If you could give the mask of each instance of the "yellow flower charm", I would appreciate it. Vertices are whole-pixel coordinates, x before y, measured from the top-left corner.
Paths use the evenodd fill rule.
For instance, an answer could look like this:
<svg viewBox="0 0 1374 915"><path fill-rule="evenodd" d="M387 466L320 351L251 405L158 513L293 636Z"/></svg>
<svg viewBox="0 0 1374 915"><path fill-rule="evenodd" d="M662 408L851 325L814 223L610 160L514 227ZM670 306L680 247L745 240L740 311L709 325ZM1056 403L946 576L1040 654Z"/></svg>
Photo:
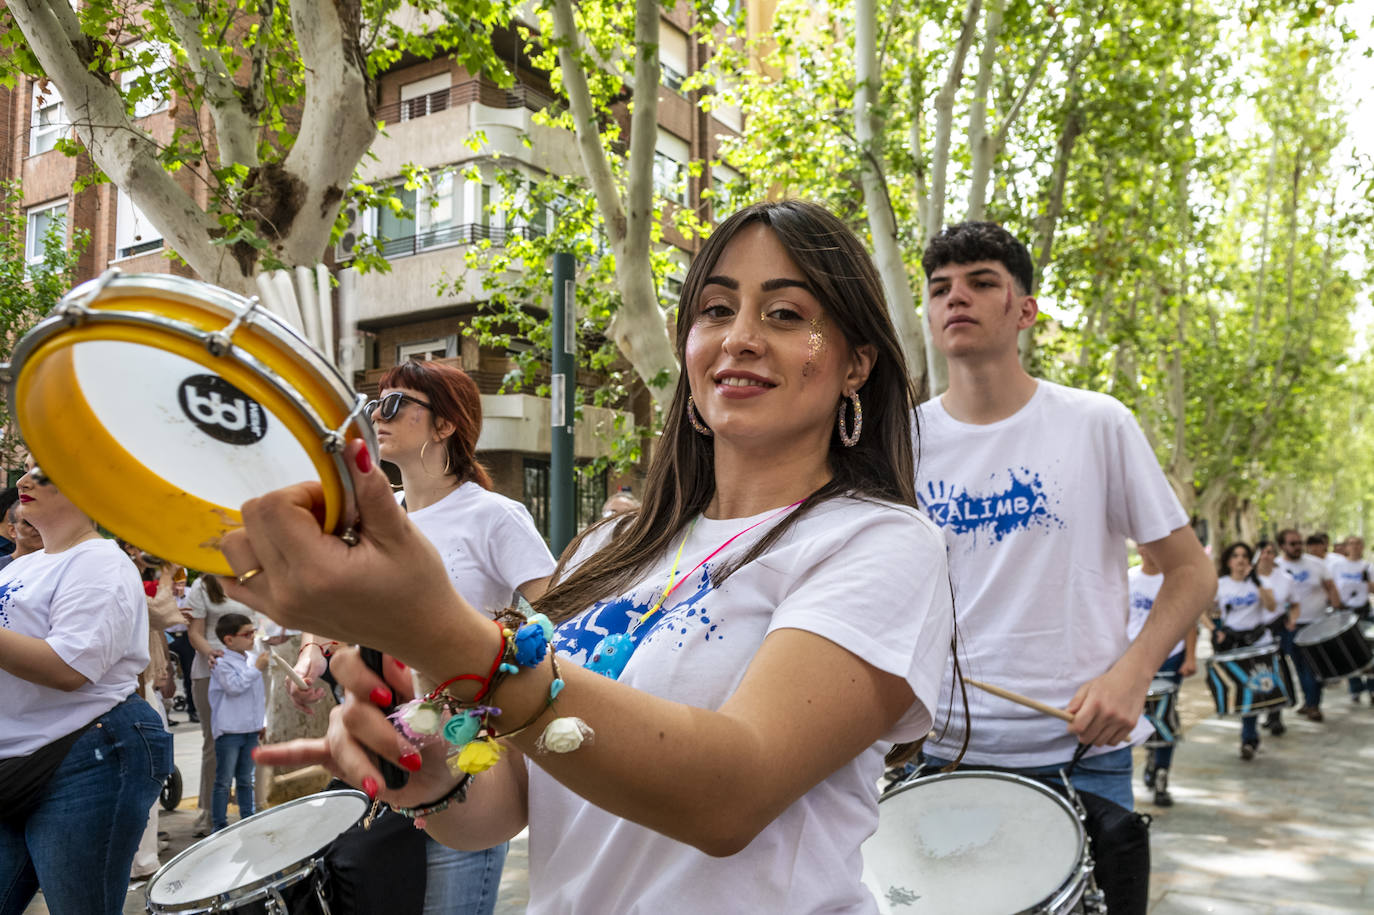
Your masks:
<svg viewBox="0 0 1374 915"><path fill-rule="evenodd" d="M463 772L474 775L489 769L498 762L501 751L500 746L490 738L472 741L463 746L456 757L456 764L451 758L450 763L451 770L454 765Z"/></svg>

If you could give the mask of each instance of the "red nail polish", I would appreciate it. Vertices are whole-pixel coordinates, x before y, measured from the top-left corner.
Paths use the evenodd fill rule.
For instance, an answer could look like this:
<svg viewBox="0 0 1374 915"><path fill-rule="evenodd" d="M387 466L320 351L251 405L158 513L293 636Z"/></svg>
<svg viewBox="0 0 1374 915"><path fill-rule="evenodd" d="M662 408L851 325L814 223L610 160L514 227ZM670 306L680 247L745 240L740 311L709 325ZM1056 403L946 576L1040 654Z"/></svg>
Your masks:
<svg viewBox="0 0 1374 915"><path fill-rule="evenodd" d="M384 708L392 703L392 692L385 686L378 686L373 689L370 694L370 698L371 702L379 707Z"/></svg>
<svg viewBox="0 0 1374 915"><path fill-rule="evenodd" d="M250 757L256 762L258 758L260 747L254 747L250 753Z"/></svg>
<svg viewBox="0 0 1374 915"><path fill-rule="evenodd" d="M375 800L379 792L377 781L370 776L365 776L362 782L362 789L370 800Z"/></svg>
<svg viewBox="0 0 1374 915"><path fill-rule="evenodd" d="M420 754L412 751L400 757L399 761L402 767L412 773L419 771L423 764Z"/></svg>
<svg viewBox="0 0 1374 915"><path fill-rule="evenodd" d="M356 464L360 472L365 473L369 473L372 467L372 463L369 451L365 442L358 452L355 459Z"/></svg>
<svg viewBox="0 0 1374 915"><path fill-rule="evenodd" d="M407 665L402 661L398 659L393 659L394 663L398 669L403 671L407 669Z"/></svg>

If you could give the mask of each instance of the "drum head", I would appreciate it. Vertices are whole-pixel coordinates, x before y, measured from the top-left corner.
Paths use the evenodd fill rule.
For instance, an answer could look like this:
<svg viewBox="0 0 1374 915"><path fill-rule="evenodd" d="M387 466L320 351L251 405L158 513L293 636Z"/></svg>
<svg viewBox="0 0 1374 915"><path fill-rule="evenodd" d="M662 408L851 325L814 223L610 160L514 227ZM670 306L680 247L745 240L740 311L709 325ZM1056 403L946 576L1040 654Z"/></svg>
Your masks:
<svg viewBox="0 0 1374 915"><path fill-rule="evenodd" d="M1147 695L1151 697L1167 694L1178 692L1178 686L1171 680L1163 678L1157 678L1151 681Z"/></svg>
<svg viewBox="0 0 1374 915"><path fill-rule="evenodd" d="M149 904L170 911L193 906L204 907L221 897L241 898L254 888L272 884L277 876L294 871L361 818L369 806L366 796L355 790L325 792L277 806L235 823L188 848L163 866L149 883L147 893Z"/></svg>
<svg viewBox="0 0 1374 915"><path fill-rule="evenodd" d="M1359 620L1357 614L1347 611L1336 611L1329 614L1308 625L1295 635L1294 644L1309 646L1317 644L1339 635L1346 630L1356 625Z"/></svg>
<svg viewBox="0 0 1374 915"><path fill-rule="evenodd" d="M70 500L107 529L144 550L189 567L224 575L232 572L218 548L223 535L241 525L240 506L247 500L295 483L312 480L322 486L325 505L324 529L338 533L348 519L351 486L338 456L325 450L323 433L349 421L353 394L334 370L287 327L263 311L235 330L231 355L215 356L205 346L210 334L222 330L248 302L222 290L177 277L115 277L89 305L91 311L76 327L54 316L31 331L16 349L13 401L16 419L36 462ZM355 419L344 434L372 440L371 426ZM80 298L84 286L67 297Z"/></svg>
<svg viewBox="0 0 1374 915"><path fill-rule="evenodd" d="M863 845L864 881L877 898L880 910L925 915L1007 915L1051 901L1073 878L1084 857L1085 839L1083 827L1067 802L1049 789L1026 778L999 773L960 772L917 779L883 797L879 807L879 830Z"/></svg>

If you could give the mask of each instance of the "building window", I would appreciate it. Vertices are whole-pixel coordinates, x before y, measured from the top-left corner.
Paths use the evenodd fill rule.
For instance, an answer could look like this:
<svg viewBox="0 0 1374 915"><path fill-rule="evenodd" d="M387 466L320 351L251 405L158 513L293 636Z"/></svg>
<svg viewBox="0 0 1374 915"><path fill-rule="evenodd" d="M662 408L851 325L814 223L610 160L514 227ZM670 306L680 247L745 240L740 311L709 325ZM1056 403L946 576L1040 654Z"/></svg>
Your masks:
<svg viewBox="0 0 1374 915"><path fill-rule="evenodd" d="M739 199L744 192L744 184L742 175L730 166L718 163L711 167L712 185L715 198L713 202L713 218L718 222L737 209L741 203Z"/></svg>
<svg viewBox="0 0 1374 915"><path fill-rule="evenodd" d="M445 337L431 339L402 344L397 347L397 365L409 361L428 361L436 359L453 358L458 357L458 335L450 335Z"/></svg>
<svg viewBox="0 0 1374 915"><path fill-rule="evenodd" d="M116 258L126 258L161 249L164 243L161 235L127 194L117 190Z"/></svg>
<svg viewBox="0 0 1374 915"><path fill-rule="evenodd" d="M407 121L445 110L449 107L452 78L451 73L444 73L404 85L400 88L400 121Z"/></svg>
<svg viewBox="0 0 1374 915"><path fill-rule="evenodd" d="M36 155L54 149L58 140L68 133L70 126L63 101L55 86L50 81L45 84L34 84L30 140L30 155Z"/></svg>
<svg viewBox="0 0 1374 915"><path fill-rule="evenodd" d="M607 498L608 473L605 469L594 472L590 471L590 462L580 462L574 477L575 527L579 532L601 517L601 510ZM522 501L530 512L536 527L547 541L550 534L549 512L550 463L545 459L523 458L523 486Z"/></svg>
<svg viewBox="0 0 1374 915"><path fill-rule="evenodd" d="M659 48L661 75L661 80L664 85L675 91L679 91L689 71L688 62L688 38L686 33L666 22L661 23Z"/></svg>
<svg viewBox="0 0 1374 915"><path fill-rule="evenodd" d="M687 141L659 128L655 152L653 178L655 190L660 196L683 205L689 203L686 184L687 164L690 158L690 149Z"/></svg>
<svg viewBox="0 0 1374 915"><path fill-rule="evenodd" d="M44 261L45 251L45 240L51 232L59 234L65 248L66 242L66 222L68 206L64 199L63 201L29 209L26 215L26 231L25 254L26 262L31 266L40 264Z"/></svg>
<svg viewBox="0 0 1374 915"><path fill-rule="evenodd" d="M171 91L164 73L170 66L171 51L167 46L154 43L145 43L132 46L128 50L135 63L124 70L121 79L121 87L132 87L134 82L145 76L149 77L148 94L134 102L132 113L136 120L167 109L170 105Z"/></svg>

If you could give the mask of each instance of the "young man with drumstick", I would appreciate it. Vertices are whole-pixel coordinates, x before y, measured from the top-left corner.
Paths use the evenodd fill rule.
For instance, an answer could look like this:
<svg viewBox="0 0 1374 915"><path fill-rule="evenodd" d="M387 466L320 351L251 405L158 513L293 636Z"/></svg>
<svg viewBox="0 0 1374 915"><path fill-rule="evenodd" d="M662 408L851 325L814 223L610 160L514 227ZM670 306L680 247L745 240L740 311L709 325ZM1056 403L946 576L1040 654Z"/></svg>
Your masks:
<svg viewBox="0 0 1374 915"><path fill-rule="evenodd" d="M1091 746L1071 771L1074 787L1131 808L1131 747L1151 731L1142 713L1150 682L1179 640L1195 625L1215 590L1216 576L1138 425L1127 409L1110 396L1066 387L1030 377L1018 362L1017 333L1035 323L1038 303L1029 293L1032 271L1028 249L999 225L964 223L946 228L929 245L922 261L929 283L929 330L949 364L949 389L920 407L917 495L947 537L964 674L1066 710L1074 717L1070 725L1005 699L969 690L966 722L951 678L947 675L936 720L950 725L925 744L926 763L942 766L955 757L963 730L971 734L965 765L994 766L1034 775L1052 775L1071 762L1080 743ZM1129 536L1164 575L1151 612L1136 640L1129 640L1125 541Z"/></svg>
<svg viewBox="0 0 1374 915"><path fill-rule="evenodd" d="M1282 649L1293 662L1303 694L1304 703L1298 710L1298 714L1314 722L1322 722L1321 704L1323 685L1294 646L1296 635L1303 629L1323 616L1328 606L1339 607L1341 602L1326 564L1322 558L1310 552L1304 552L1304 542L1298 531L1290 528L1280 531L1277 538L1283 554L1279 560L1279 567L1291 577L1299 608L1295 629L1280 633ZM1313 535L1306 539L1308 544L1323 547L1322 535Z"/></svg>

